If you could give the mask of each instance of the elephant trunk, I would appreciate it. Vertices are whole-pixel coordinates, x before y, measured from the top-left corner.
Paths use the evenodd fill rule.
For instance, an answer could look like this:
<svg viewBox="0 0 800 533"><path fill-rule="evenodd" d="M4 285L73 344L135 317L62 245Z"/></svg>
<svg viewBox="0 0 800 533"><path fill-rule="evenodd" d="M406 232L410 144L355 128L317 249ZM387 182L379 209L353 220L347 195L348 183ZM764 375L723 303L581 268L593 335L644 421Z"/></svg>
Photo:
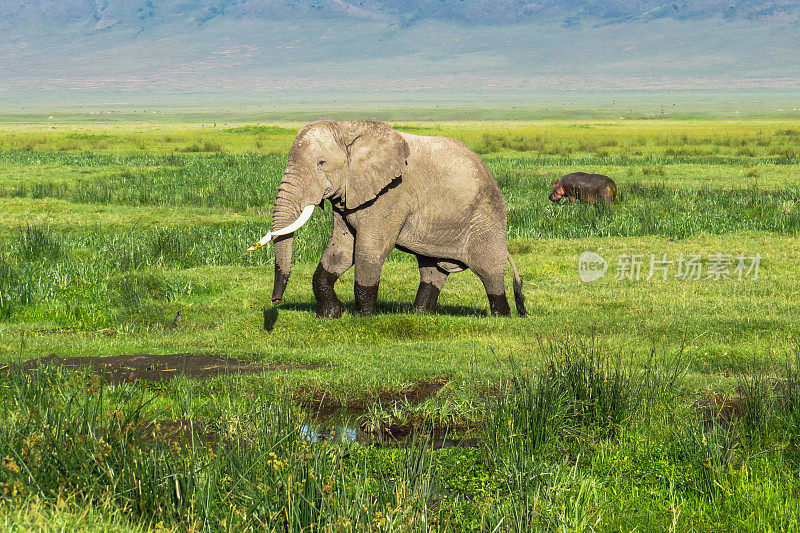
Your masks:
<svg viewBox="0 0 800 533"><path fill-rule="evenodd" d="M291 269L293 237L290 235L277 238L274 244L275 264L275 271L272 300L273 304L277 304L281 303L285 289L287 285Z"/></svg>
<svg viewBox="0 0 800 533"><path fill-rule="evenodd" d="M273 211L272 233L280 233L280 229L292 226L296 229L308 220L315 205L322 201L322 189L317 186L303 186L299 181L297 175L287 170L278 192ZM273 304L279 304L282 300L289 278L291 270L293 238L293 231L288 233L274 237L275 274L272 300Z"/></svg>

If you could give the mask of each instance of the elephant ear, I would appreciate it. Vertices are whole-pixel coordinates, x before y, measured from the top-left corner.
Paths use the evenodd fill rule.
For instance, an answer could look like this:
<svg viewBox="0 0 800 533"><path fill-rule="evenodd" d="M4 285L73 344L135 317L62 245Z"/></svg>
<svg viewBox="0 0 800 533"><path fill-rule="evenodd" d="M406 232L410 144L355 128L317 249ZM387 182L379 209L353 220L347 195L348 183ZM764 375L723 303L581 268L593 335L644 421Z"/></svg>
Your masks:
<svg viewBox="0 0 800 533"><path fill-rule="evenodd" d="M354 209L376 198L378 194L404 172L409 149L407 144L400 134L385 123L366 121L343 123L343 141L347 153L348 167L343 190L343 197L347 210Z"/></svg>

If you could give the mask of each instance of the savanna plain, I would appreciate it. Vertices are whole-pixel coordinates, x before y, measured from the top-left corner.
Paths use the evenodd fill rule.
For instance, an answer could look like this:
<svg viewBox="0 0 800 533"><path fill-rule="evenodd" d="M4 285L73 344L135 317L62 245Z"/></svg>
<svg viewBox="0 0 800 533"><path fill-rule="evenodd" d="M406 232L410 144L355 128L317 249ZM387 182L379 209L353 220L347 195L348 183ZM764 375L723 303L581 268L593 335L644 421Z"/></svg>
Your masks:
<svg viewBox="0 0 800 533"><path fill-rule="evenodd" d="M523 277L529 317L490 318L481 282L470 271L449 276L434 316L410 312L419 279L415 258L395 250L383 268L377 316L355 315L352 270L336 286L349 311L339 320L316 319L310 278L331 231L328 203L296 234L293 272L282 305L271 306L272 247L249 253L246 248L270 229L271 209L298 123L42 122L0 124L0 527L7 530L412 531L797 531L800 515L800 274L800 120L599 120L586 121L395 122L398 131L459 138L481 155L507 198L509 247ZM555 178L578 170L609 175L618 183L619 197L610 205L552 204L546 197ZM606 276L587 284L579 281L578 256L588 250L608 260Z"/></svg>

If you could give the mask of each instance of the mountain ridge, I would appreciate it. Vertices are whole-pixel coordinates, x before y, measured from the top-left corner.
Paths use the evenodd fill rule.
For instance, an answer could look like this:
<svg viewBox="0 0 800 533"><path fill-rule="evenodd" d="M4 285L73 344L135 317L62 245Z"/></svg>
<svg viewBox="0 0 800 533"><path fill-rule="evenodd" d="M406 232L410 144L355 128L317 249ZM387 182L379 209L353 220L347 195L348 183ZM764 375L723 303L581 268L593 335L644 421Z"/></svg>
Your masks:
<svg viewBox="0 0 800 533"><path fill-rule="evenodd" d="M437 20L473 24L485 24L542 21L560 21L568 25L603 22L646 21L664 18L678 20L700 20L720 17L726 20L759 20L776 18L797 22L800 18L800 3L783 0L682 0L665 2L661 0L542 0L533 2L522 0L364 0L217 0L199 5L185 0L166 0L156 3L151 0L36 0L25 2L18 1L0 3L0 20L17 21L35 19L67 24L84 24L87 29L102 31L116 26L167 22L176 18L191 20L200 25L221 17L242 17L275 20L297 20L307 17L370 20L407 25L423 20Z"/></svg>
<svg viewBox="0 0 800 533"><path fill-rule="evenodd" d="M218 0L200 5L186 0L34 0L30 2L0 2L0 103L42 98L72 100L113 97L132 102L153 94L241 94L246 95L337 94L354 99L394 94L398 98L430 98L457 92L472 94L479 101L488 94L523 94L546 90L644 90L752 88L800 88L800 4L778 0L691 0L664 2L657 0L534 0L397 0Z"/></svg>

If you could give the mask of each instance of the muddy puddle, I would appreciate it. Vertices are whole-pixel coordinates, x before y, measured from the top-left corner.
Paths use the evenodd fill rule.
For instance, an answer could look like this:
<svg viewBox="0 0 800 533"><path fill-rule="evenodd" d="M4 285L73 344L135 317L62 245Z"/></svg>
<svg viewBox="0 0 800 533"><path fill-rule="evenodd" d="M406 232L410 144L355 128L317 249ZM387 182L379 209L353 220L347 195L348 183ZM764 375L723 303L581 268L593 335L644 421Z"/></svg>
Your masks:
<svg viewBox="0 0 800 533"><path fill-rule="evenodd" d="M364 431L357 427L339 426L326 428L323 426L303 425L300 430L302 435L308 440L314 442L330 441L345 442L351 442L361 445L369 446L403 448L414 446L422 446L434 449L439 449L453 447L477 447L479 443L478 439L473 437L447 438L428 433L411 431L401 437L396 437L390 434L383 435L372 432Z"/></svg>
<svg viewBox="0 0 800 533"><path fill-rule="evenodd" d="M383 447L405 447L420 445L435 449L451 447L478 447L478 439L471 436L476 428L458 427L434 427L419 420L406 422L395 419L384 420L371 429L363 417L375 403L386 406L398 403L416 405L437 394L449 381L444 377L415 383L403 389L383 390L355 399L336 401L325 390L298 389L294 396L295 401L306 409L314 418L314 422L303 425L298 429L302 437L312 442L336 441ZM139 380L158 381L173 379L179 375L196 378L203 378L219 375L233 375L321 368L315 364L256 364L238 359L206 354L181 353L160 355L146 354L129 354L93 357L59 357L55 354L26 361L18 365L0 365L0 378L12 366L29 371L42 367L56 365L73 369L88 368L109 382L115 384L135 382ZM144 441L163 441L186 445L197 441L206 444L215 444L220 440L217 432L201 420L178 419L142 423L138 430Z"/></svg>
<svg viewBox="0 0 800 533"><path fill-rule="evenodd" d="M184 375L188 377L203 378L219 375L231 375L319 368L320 365L276 364L256 364L247 361L215 355L182 353L161 355L145 354L130 354L94 357L59 357L55 354L45 357L28 360L20 365L25 371L49 365L57 365L75 369L87 367L110 382L116 384L140 380L159 381L172 379L179 375Z"/></svg>
<svg viewBox="0 0 800 533"><path fill-rule="evenodd" d="M336 440L383 447L407 447L413 445L425 445L435 449L455 446L474 447L478 445L478 439L471 436L477 428L464 426L454 427L435 427L419 419L406 421L391 417L373 425L367 423L364 416L375 405L388 406L400 404L417 405L434 396L447 385L449 379L442 377L417 382L401 389L388 389L375 391L360 397L343 400L335 398L326 391L303 388L296 390L293 399L314 417L315 422L304 425L301 429L301 434L310 441Z"/></svg>
<svg viewBox="0 0 800 533"><path fill-rule="evenodd" d="M455 431L450 428L442 428L400 424L395 424L382 431L370 431L364 422L358 424L350 422L329 420L316 424L306 424L300 427L300 434L306 439L313 442L331 441L342 442L353 442L361 445L403 448L418 445L436 449L452 447L477 447L480 441L475 437L465 436L461 430Z"/></svg>
<svg viewBox="0 0 800 533"><path fill-rule="evenodd" d="M322 419L328 419L343 413L352 414L364 414L375 404L386 406L398 403L407 403L411 405L416 405L437 394L449 381L445 378L436 378L434 379L417 382L403 389L391 389L381 390L358 398L343 400L336 399L326 390L307 389L302 387L295 391L294 397L297 402L306 409Z"/></svg>
<svg viewBox="0 0 800 533"><path fill-rule="evenodd" d="M476 447L480 444L478 438L458 436L452 432L440 431L411 430L398 437L390 433L380 434L364 430L356 424L340 422L335 425L327 422L319 424L304 424L298 428L300 436L307 441L318 443L325 442L351 443L358 445L386 448L406 448L414 446L420 446L431 449L438 449L454 447ZM175 420L142 421L134 427L141 441L154 443L159 442L181 446L215 446L224 442L226 437L205 421L201 419L179 419Z"/></svg>

